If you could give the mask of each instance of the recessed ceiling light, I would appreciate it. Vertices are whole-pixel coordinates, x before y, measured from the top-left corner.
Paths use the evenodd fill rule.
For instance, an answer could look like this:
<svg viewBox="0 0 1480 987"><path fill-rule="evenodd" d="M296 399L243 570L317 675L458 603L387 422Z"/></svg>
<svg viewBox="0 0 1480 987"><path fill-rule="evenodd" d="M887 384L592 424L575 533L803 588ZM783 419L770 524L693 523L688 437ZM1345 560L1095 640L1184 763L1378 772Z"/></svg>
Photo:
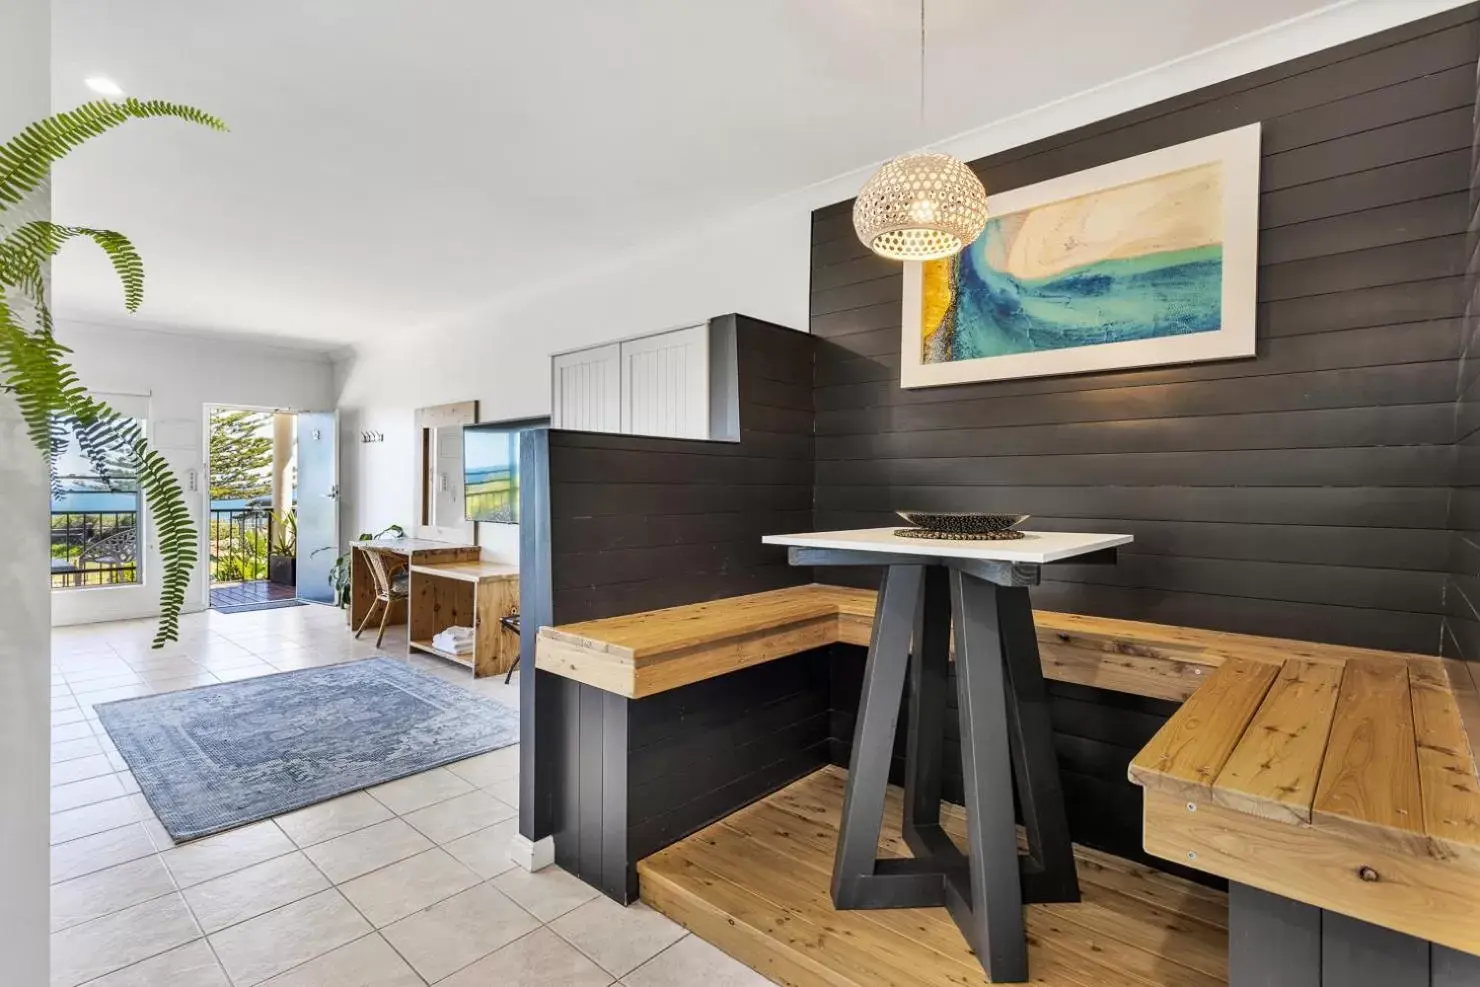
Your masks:
<svg viewBox="0 0 1480 987"><path fill-rule="evenodd" d="M94 92L107 98L119 98L124 96L124 89L111 79L103 76L93 76L85 79L85 84Z"/></svg>

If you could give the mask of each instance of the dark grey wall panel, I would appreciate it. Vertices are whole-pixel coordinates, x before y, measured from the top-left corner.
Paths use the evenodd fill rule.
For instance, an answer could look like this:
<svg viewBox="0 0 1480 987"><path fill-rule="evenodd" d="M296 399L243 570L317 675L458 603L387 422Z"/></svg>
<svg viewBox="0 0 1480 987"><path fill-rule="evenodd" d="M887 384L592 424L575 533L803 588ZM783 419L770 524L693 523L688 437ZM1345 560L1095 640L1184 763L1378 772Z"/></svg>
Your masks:
<svg viewBox="0 0 1480 987"><path fill-rule="evenodd" d="M1445 588L1445 613L1441 649L1443 654L1480 662L1480 360L1474 346L1480 334L1480 302L1475 291L1480 291L1480 170L1471 168L1468 192L1464 256L1465 270L1471 290L1465 297L1465 310L1461 333L1457 400L1455 410L1455 486L1447 519L1451 534L1449 576ZM1480 112L1472 124L1476 147L1480 149Z"/></svg>
<svg viewBox="0 0 1480 987"><path fill-rule="evenodd" d="M852 235L849 201L813 213L810 329L817 336L815 513L822 529L887 525L899 508L1031 512L1045 529L1129 531L1137 537L1113 567L1048 566L1033 599L1040 608L1433 654L1447 625L1449 644L1480 648L1480 535L1456 540L1452 527L1480 534L1480 367L1462 379L1477 231L1472 175L1479 21L1473 5L972 162L991 192L1001 192L1257 121L1263 124L1256 357L1252 359L912 390L899 388L901 277L897 267L874 257ZM1126 764L1171 709L1093 690L1051 690L1056 741L1074 838L1131 857L1140 857L1139 790L1125 782ZM857 660L834 660L831 757L845 764L851 737ZM1453 487L1466 438L1474 437L1473 493ZM874 572L836 569L828 577L871 586ZM1473 410L1455 414L1460 381L1478 397Z"/></svg>
<svg viewBox="0 0 1480 987"><path fill-rule="evenodd" d="M528 487L521 562L526 607L543 615L529 628L663 608L809 582L811 573L788 565L785 550L760 544L763 534L811 528L814 475L813 368L815 337L741 316L727 316L734 324L738 378L739 442L709 442L549 430L530 441L535 482ZM535 735L546 780L545 812L559 864L624 904L637 896L635 861L826 763L829 743L827 654L802 654L637 701L543 672L521 680L539 684ZM531 808L531 836L543 835ZM527 692L520 700L531 711L536 706Z"/></svg>
<svg viewBox="0 0 1480 987"><path fill-rule="evenodd" d="M1047 528L1132 529L1139 537L1114 568L1064 566L1051 573L1038 595L1040 606L1433 653L1451 605L1451 489L1456 461L1454 405L1466 314L1476 62L1480 32L1472 6L972 163L994 193L1256 121L1263 123L1257 357L1250 360L904 391L898 384L901 273L855 242L846 202L814 213L811 330L824 341L817 354L816 518L821 528L883 524L898 507L1035 512Z"/></svg>
<svg viewBox="0 0 1480 987"><path fill-rule="evenodd" d="M741 316L727 316L735 322L739 386L740 442L707 442L561 431L550 431L550 565L554 622L562 623L679 605L803 583L810 574L787 565L785 550L761 545L762 534L807 528L811 524L814 475L812 372L816 340L809 335Z"/></svg>

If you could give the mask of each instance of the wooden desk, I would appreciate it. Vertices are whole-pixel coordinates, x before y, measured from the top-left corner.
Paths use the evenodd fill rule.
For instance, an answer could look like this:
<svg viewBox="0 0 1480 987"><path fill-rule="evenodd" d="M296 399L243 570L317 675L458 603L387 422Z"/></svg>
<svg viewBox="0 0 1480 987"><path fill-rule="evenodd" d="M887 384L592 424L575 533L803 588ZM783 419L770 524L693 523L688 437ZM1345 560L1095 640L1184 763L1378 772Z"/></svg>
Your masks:
<svg viewBox="0 0 1480 987"><path fill-rule="evenodd" d="M358 627L374 600L375 592L373 576L363 553L368 549L405 556L411 564L477 561L481 550L475 545L460 545L422 539L402 538L355 541L351 547L350 592L347 616L351 629ZM406 621L405 603L393 604L387 624L400 624Z"/></svg>
<svg viewBox="0 0 1480 987"><path fill-rule="evenodd" d="M1130 780L1144 787L1144 842L1147 852L1231 880L1233 974L1244 968L1251 979L1278 967L1283 985L1429 983L1430 943L1480 956L1480 785L1474 749L1480 738L1480 697L1470 664L1414 655L1354 652L1343 658L1325 654L1283 657L1254 654L1226 660L1160 730L1129 766ZM1320 966L1350 954L1382 959L1369 978ZM1465 966L1480 977L1480 961L1443 954L1436 946L1432 963ZM1402 975L1381 970L1402 960ZM1283 929L1274 945L1265 932Z"/></svg>
<svg viewBox="0 0 1480 987"><path fill-rule="evenodd" d="M504 674L511 668L519 653L519 638L500 626L500 618L519 611L519 572L518 567L499 563L472 560L440 563L413 563L410 568L409 601L409 648L441 657L472 668L476 677ZM432 638L446 628L457 625L474 627L474 650L471 655L461 655L434 647Z"/></svg>

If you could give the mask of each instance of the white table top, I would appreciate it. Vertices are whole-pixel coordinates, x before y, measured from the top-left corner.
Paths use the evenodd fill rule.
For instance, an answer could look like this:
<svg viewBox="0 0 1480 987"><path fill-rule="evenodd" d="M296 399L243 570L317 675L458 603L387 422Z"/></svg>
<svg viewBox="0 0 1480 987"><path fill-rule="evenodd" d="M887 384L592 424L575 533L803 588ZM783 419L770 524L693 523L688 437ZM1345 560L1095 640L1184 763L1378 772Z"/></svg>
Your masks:
<svg viewBox="0 0 1480 987"><path fill-rule="evenodd" d="M1084 533L1023 531L1025 538L999 541L959 541L907 538L895 535L898 526L882 528L772 535L763 536L763 543L796 547L858 551L1029 563L1048 563L1130 543L1134 539L1132 535Z"/></svg>

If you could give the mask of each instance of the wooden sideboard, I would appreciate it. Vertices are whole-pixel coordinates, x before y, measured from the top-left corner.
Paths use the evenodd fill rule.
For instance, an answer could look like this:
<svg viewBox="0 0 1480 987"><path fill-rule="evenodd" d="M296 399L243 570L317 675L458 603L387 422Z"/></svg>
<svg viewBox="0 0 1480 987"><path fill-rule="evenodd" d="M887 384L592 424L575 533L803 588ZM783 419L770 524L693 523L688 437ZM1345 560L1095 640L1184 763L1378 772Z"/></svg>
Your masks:
<svg viewBox="0 0 1480 987"><path fill-rule="evenodd" d="M517 566L474 560L461 562L413 563L410 568L408 648L442 657L472 667L475 677L505 674L519 656L519 637L500 625L500 618L519 612L519 571ZM471 626L476 634L472 655L461 655L436 648L431 639L439 632L453 625Z"/></svg>

